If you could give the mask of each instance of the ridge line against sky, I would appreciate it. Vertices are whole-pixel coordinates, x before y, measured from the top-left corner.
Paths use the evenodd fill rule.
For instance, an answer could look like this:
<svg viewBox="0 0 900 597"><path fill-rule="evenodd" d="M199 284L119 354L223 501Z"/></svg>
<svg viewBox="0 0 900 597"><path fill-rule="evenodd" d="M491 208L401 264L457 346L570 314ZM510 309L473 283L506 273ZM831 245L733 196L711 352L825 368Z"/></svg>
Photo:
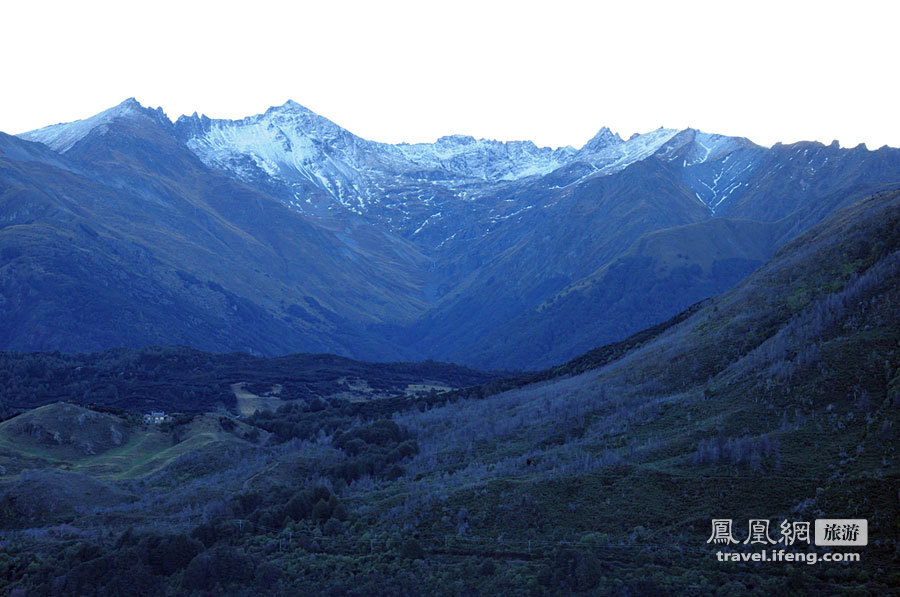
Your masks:
<svg viewBox="0 0 900 597"><path fill-rule="evenodd" d="M172 119L195 111L213 118L239 119L290 98L360 136L381 142L430 142L449 133L499 140L530 140L541 146L581 146L605 125L624 138L662 126L744 137L762 145L802 140L839 141L842 146L900 146L900 123L894 106L900 84L892 74L896 57L893 28L900 19L900 3L863 1L850 5L834 2L637 2L599 3L459 2L447 7L415 2L260 2L243 9L207 2L177 3L166 0L150 6L102 1L6 5L0 11L8 29L0 39L4 65L4 94L0 94L0 131L15 133L89 117L133 95L145 106L163 106Z"/></svg>
<svg viewBox="0 0 900 597"><path fill-rule="evenodd" d="M239 123L243 120L263 117L269 110L283 107L285 103L292 102L299 105L303 108L308 109L300 103L293 100L279 104L272 105L248 115L231 119L219 119L211 117L200 111L190 115L184 114L174 117L167 113L164 106L152 106L142 103L139 98L130 97L117 104L99 112L73 121L49 124L39 128L21 132L15 134L23 134L54 126L71 124L89 119L130 100L136 101L143 109L156 110L162 110L163 115L174 125L180 118L190 118L195 115L201 118L206 117L212 120L222 120ZM534 142L530 139L505 139L501 140L474 136L475 140L510 142ZM672 127L657 127L657 129L642 131L635 131L633 135L638 136L652 133L656 130L665 129L676 131L682 131L686 129L676 129ZM777 144L788 144L780 140L770 145L755 142L744 135L733 135L732 138L745 138L765 149ZM356 136L369 141L387 143L397 145L409 144L406 142L384 142L378 139L370 139L357 134ZM855 145L840 145L845 149L863 145L870 151L878 148L868 146L863 141ZM457 135L453 133L447 133L429 141L414 143L435 143L442 137L452 137ZM720 134L715 131L704 131L695 127L688 127L703 133L714 135ZM577 146L568 145L575 150L580 150L587 142ZM340 123L334 122L334 124L355 135L355 132L340 126ZM535 143L536 147L554 149L558 148L545 146ZM630 137L620 135L620 139L624 142L628 141ZM608 129L608 127L601 127L595 134L599 134L603 128ZM810 140L801 139L793 142L805 142ZM897 148L897 146L884 145L888 147ZM616 135L616 130L610 132Z"/></svg>

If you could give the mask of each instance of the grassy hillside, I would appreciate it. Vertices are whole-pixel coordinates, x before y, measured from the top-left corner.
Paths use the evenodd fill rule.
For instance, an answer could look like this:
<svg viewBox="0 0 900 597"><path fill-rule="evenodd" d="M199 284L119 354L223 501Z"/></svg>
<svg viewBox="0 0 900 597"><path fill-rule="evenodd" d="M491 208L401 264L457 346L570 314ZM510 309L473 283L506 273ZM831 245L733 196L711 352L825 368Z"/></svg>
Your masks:
<svg viewBox="0 0 900 597"><path fill-rule="evenodd" d="M255 444L234 434L230 443L188 450L145 470L121 466L110 474L86 475L103 489L78 476L62 481L60 460L39 473L10 470L4 481L4 587L65 594L138 592L142 594L496 594L730 595L747 594L889 594L897 591L900 468L897 437L900 411L900 192L889 192L850 206L788 245L737 287L630 341L595 351L530 383L485 397L489 390L418 401L386 400L354 404L294 403L244 421L271 436ZM752 553L760 547L707 545L713 517L735 520L735 537L746 538L749 518L770 519L773 539L782 521L811 521L817 518L866 518L870 545L860 548L786 547L787 552L860 553L860 562L807 564L719 562L715 551ZM27 494L54 483L71 484L75 496L99 491L103 502L73 511L47 508L31 515L15 507ZM203 418L216 428L192 427L178 445L227 432L219 418ZM87 469L73 456L67 461L77 476ZM130 586L117 584L127 572Z"/></svg>
<svg viewBox="0 0 900 597"><path fill-rule="evenodd" d="M86 474L96 478L108 480L145 477L184 455L200 453L208 449L225 449L230 445L261 444L268 440L269 434L237 420L217 415L176 415L163 424L145 424L141 416L133 415L120 416L88 409L68 403L55 403L26 412L0 424L0 464L8 477L24 471L50 467Z"/></svg>

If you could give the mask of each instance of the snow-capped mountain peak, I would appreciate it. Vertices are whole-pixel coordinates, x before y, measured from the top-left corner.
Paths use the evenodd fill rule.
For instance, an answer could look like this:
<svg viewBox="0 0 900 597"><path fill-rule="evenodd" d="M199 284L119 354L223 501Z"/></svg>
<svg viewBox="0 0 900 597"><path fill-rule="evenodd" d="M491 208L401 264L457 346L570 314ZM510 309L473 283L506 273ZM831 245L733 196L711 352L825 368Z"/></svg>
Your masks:
<svg viewBox="0 0 900 597"><path fill-rule="evenodd" d="M372 201L378 201L386 184L395 186L399 180L419 188L412 194L423 201L463 184L516 180L525 177L546 174L566 163L576 151L570 147L556 149L540 148L530 141L499 142L462 135L445 136L432 143L403 143L395 145L364 140L293 101L283 105L270 108L263 113L238 120L214 120L196 115L180 117L176 123L176 133L198 157L211 167L227 170L246 182L269 181L283 188L282 197L291 204L308 205L321 199L322 193L352 211L363 211Z"/></svg>
<svg viewBox="0 0 900 597"><path fill-rule="evenodd" d="M23 139L42 143L54 150L63 153L69 150L79 141L96 129L107 126L115 120L132 118L149 117L169 123L161 108L153 110L144 107L133 97L127 99L115 106L88 118L67 123L60 123L17 135Z"/></svg>

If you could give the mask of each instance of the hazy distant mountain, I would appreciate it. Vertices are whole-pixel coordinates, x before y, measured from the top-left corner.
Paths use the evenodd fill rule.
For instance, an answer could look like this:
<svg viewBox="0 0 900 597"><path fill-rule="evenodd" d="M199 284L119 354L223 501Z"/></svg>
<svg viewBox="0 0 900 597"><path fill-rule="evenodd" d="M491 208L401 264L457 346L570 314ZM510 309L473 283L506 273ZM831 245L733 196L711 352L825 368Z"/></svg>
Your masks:
<svg viewBox="0 0 900 597"><path fill-rule="evenodd" d="M0 140L0 311L10 324L0 332L0 348L69 350L179 343L209 350L244 350L270 355L296 350L325 351L365 359L447 359L483 367L538 367L560 362L592 346L631 334L739 281L787 241L839 208L876 190L900 184L900 151L807 143L762 148L745 139L688 130L660 129L624 140L604 128L582 148L540 148L529 142L497 142L452 135L430 143L392 145L365 140L293 102L235 122L195 115L171 123L160 110L145 109L132 99L93 117Z"/></svg>

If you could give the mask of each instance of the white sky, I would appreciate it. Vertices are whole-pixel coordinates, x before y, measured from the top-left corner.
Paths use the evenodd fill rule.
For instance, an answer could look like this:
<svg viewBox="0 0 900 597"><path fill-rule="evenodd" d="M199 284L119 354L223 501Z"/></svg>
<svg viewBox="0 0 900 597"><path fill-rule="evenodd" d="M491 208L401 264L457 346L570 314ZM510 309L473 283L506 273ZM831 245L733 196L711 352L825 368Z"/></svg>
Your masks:
<svg viewBox="0 0 900 597"><path fill-rule="evenodd" d="M603 125L626 136L663 126L745 136L766 145L779 141L840 139L842 145L900 146L897 26L900 22L900 2L831 2L769 1L665 2L467 1L275 2L260 0L249 2L43 2L3 2L0 11L0 130L12 133L89 116L134 95L144 106L161 106L171 118L196 111L218 118L240 118L293 99L362 137L386 142L427 141L454 133L506 140L530 139L541 145L581 145Z"/></svg>

